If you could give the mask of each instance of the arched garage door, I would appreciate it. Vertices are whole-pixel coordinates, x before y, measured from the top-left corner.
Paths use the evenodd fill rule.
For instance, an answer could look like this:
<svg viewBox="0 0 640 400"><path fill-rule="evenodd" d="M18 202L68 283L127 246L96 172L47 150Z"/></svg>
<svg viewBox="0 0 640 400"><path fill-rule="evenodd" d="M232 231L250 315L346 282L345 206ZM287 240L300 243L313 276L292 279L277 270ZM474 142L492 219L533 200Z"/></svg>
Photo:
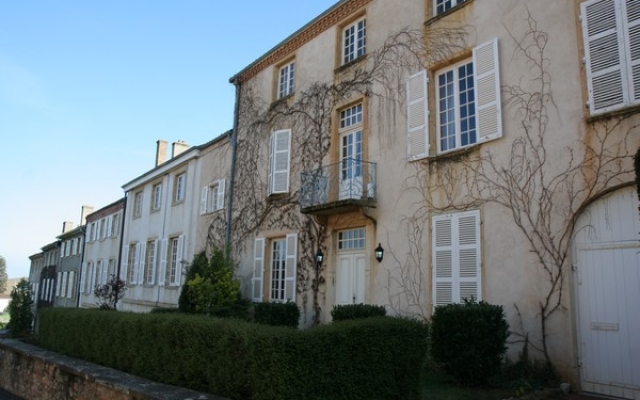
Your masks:
<svg viewBox="0 0 640 400"><path fill-rule="evenodd" d="M633 187L617 191L594 202L579 217L575 231L573 248L575 276L576 313L581 382L584 391L628 399L640 399L640 223L637 195Z"/></svg>

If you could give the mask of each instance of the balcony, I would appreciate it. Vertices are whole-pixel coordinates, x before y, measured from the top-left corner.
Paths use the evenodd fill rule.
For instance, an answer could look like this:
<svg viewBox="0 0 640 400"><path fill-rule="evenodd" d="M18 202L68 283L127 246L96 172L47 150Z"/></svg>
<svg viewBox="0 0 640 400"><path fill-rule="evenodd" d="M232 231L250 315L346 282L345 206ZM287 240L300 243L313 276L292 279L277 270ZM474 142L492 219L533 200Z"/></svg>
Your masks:
<svg viewBox="0 0 640 400"><path fill-rule="evenodd" d="M301 185L300 198L301 212L319 215L326 215L344 212L363 207L376 207L376 164L356 159L345 158L338 163L324 166L313 172L302 172L301 177Z"/></svg>

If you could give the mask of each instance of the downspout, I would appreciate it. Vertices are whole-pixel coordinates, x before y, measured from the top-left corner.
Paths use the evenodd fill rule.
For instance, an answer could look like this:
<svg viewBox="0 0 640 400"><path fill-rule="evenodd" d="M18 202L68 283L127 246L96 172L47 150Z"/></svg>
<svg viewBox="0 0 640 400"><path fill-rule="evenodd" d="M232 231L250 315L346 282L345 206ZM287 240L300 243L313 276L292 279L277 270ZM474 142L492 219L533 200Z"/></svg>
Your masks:
<svg viewBox="0 0 640 400"><path fill-rule="evenodd" d="M84 249L85 251L86 233L86 221L85 225L81 227L82 239L80 244L81 250L79 249L81 253L81 258L79 271L78 275L76 292L77 296L76 308L80 308L81 298L81 290L80 283L82 279L82 273L83 269L82 267L85 261L85 254Z"/></svg>
<svg viewBox="0 0 640 400"><path fill-rule="evenodd" d="M119 281L120 278L122 259L124 239L124 229L126 218L126 209L129 197L129 193L125 191L125 198L124 205L122 211L122 220L120 226L120 236L119 255L117 265L116 277ZM116 294L116 298L114 304L114 308L117 309L117 305L118 299Z"/></svg>
<svg viewBox="0 0 640 400"><path fill-rule="evenodd" d="M229 186L227 204L226 222L225 243L226 249L230 248L231 242L231 232L232 214L233 202L234 182L237 151L237 135L239 115L239 106L240 100L241 84L238 77L237 77L230 82L235 85L236 92L234 110L233 128L231 132L228 136L231 146L231 162L230 169Z"/></svg>

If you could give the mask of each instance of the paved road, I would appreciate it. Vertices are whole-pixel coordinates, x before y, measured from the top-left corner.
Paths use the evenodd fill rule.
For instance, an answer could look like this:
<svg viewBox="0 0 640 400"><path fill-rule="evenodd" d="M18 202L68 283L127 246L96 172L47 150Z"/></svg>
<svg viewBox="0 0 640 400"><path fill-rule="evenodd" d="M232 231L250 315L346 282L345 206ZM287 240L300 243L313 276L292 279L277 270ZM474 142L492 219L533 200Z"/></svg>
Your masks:
<svg viewBox="0 0 640 400"><path fill-rule="evenodd" d="M4 390L0 389L0 400L26 400L16 396L11 393Z"/></svg>

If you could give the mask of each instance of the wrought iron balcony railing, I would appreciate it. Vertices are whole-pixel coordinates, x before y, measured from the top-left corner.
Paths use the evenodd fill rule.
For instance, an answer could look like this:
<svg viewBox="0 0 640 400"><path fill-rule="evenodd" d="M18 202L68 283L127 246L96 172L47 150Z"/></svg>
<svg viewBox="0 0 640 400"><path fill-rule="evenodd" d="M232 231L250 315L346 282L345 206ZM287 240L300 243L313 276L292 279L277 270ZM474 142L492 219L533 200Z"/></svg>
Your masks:
<svg viewBox="0 0 640 400"><path fill-rule="evenodd" d="M301 178L300 204L303 212L308 212L318 209L324 209L339 205L372 206L376 204L376 163L355 159L347 158L337 163L324 166L312 172L302 172Z"/></svg>

